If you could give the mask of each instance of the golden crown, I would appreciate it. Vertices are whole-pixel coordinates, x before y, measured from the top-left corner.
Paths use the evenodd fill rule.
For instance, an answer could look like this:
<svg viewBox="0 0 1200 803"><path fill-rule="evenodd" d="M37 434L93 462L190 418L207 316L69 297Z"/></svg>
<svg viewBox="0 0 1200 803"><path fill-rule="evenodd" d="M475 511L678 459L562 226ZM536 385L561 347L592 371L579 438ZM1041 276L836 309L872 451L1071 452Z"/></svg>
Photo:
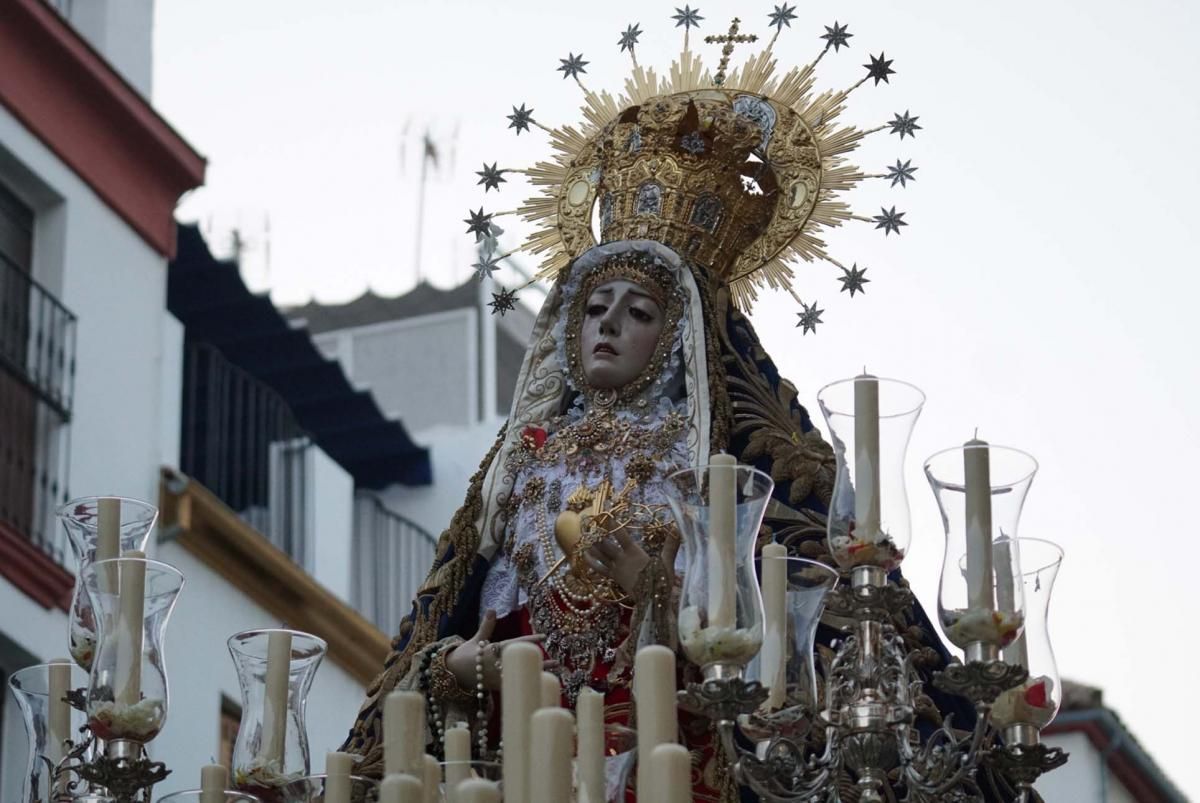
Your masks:
<svg viewBox="0 0 1200 803"><path fill-rule="evenodd" d="M725 35L705 37L708 43L723 45L715 75L690 48L689 33L703 18L692 8L676 9L676 25L684 28L684 48L664 78L637 63L635 48L641 27L630 25L618 41L634 65L620 98L588 89L579 78L588 62L571 53L558 68L584 91L583 125L549 128L536 121L524 104L508 117L517 134L536 126L549 134L555 152L552 159L518 171L485 166L479 183L498 190L504 172L523 172L541 191L511 213L541 225L519 249L542 257L537 279L551 278L597 242L592 218L599 217L599 242L653 238L689 259L706 266L717 281L728 285L737 305L748 310L761 286L788 289L804 307L800 322L806 334L821 322L817 303L804 303L792 288L794 262L828 261L842 270L842 291L863 292L865 268L847 267L826 252L820 230L851 220L871 222L888 234L907 224L893 206L875 217L856 216L839 196L866 178L886 178L905 187L916 168L899 161L887 173L867 175L846 160L867 135L889 128L902 139L920 128L908 111L880 127L861 129L836 123L850 94L867 81L886 82L894 72L885 56L872 57L865 76L848 89L814 92L815 68L829 50L839 51L853 35L840 23L825 27L825 46L811 63L777 76L773 47L781 31L795 19L794 8L784 4L768 15L775 32L766 47L731 72L726 72L736 45L758 40L742 32L736 18ZM509 254L497 254L492 217L481 209L465 221L480 243L481 255L475 269L482 280ZM493 311L503 312L514 304L515 292L503 289L494 295Z"/></svg>

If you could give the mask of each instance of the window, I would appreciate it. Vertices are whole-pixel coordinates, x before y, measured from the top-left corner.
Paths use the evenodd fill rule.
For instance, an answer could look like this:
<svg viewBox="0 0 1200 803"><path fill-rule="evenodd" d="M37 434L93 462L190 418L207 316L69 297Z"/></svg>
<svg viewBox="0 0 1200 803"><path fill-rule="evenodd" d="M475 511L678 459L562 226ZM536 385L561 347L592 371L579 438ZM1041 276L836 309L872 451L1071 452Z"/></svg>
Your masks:
<svg viewBox="0 0 1200 803"><path fill-rule="evenodd" d="M0 441L5 447L0 453L0 527L35 544L56 561L62 562L64 543L54 524L53 507L66 500L66 425L69 420L73 395L75 316L31 275L35 211L0 183Z"/></svg>

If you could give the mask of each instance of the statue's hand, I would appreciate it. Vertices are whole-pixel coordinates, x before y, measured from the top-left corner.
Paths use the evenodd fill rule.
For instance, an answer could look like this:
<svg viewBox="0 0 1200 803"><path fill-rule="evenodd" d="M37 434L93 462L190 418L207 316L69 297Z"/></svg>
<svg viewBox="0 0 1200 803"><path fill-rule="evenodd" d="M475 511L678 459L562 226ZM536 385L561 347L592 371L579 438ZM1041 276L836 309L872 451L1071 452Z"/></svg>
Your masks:
<svg viewBox="0 0 1200 803"><path fill-rule="evenodd" d="M490 642L498 618L493 610L488 610L475 634L450 652L446 657L446 665L462 689L475 690L479 681L477 664L481 664L484 689L490 691L499 691L501 687L501 652L506 645L519 642L539 642L545 637L541 634L534 634L496 642ZM547 660L543 662L543 669L550 670L557 668L557 662ZM480 643L484 641L489 641L480 653Z"/></svg>
<svg viewBox="0 0 1200 803"><path fill-rule="evenodd" d="M626 594L633 594L642 571L651 559L639 543L634 540L625 527L621 527L609 536L597 543L586 552L584 556L588 566L597 573L614 580Z"/></svg>

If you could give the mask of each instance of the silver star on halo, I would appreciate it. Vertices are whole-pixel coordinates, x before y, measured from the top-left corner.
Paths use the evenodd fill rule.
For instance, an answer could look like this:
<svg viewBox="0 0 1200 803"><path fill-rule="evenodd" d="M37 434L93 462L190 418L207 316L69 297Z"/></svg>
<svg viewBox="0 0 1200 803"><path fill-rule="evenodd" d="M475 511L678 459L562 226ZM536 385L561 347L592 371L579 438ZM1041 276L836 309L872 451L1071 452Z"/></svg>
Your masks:
<svg viewBox="0 0 1200 803"><path fill-rule="evenodd" d="M515 309L516 295L516 291L510 291L502 287L498 293L492 293L493 300L487 304L492 308L492 315L498 314L502 317L506 312Z"/></svg>
<svg viewBox="0 0 1200 803"><path fill-rule="evenodd" d="M810 305L801 301L804 311L798 314L800 321L795 325L798 327L803 327L802 335L806 335L810 332L815 333L817 325L823 323L820 316L823 314L824 310L817 308L816 302Z"/></svg>
<svg viewBox="0 0 1200 803"><path fill-rule="evenodd" d="M692 9L686 5L682 9L676 8L676 14L671 17L676 21L676 27L684 26L686 30L695 27L699 27L699 22L705 18L700 16L698 9Z"/></svg>
<svg viewBox="0 0 1200 803"><path fill-rule="evenodd" d="M856 263L849 269L841 268L844 275L838 279L842 284L842 292L848 291L852 297L859 292L865 293L865 289L863 285L870 282L870 279L866 279L864 275L868 268L858 269Z"/></svg>
<svg viewBox="0 0 1200 803"><path fill-rule="evenodd" d="M488 190L493 189L499 190L499 184L507 181L501 176L504 171L497 168L497 163L493 163L490 167L484 162L482 171L476 171L476 175L481 177L477 184L481 184L485 186L485 195Z"/></svg>
<svg viewBox="0 0 1200 803"><path fill-rule="evenodd" d="M891 128L890 134L899 134L901 140L906 136L915 138L915 130L922 130L922 126L915 124L920 116L911 116L908 110L902 115L896 113L893 120L887 123Z"/></svg>
<svg viewBox="0 0 1200 803"><path fill-rule="evenodd" d="M902 163L897 159L896 165L887 167L888 171L886 178L891 179L891 186L894 187L898 183L905 189L909 180L916 181L913 174L918 168L911 165L911 159Z"/></svg>
<svg viewBox="0 0 1200 803"><path fill-rule="evenodd" d="M518 136L523 131L529 131L529 125L532 120L533 109L525 109L525 104L522 104L520 109L513 105L513 114L506 116L510 121L509 128L515 128Z"/></svg>
<svg viewBox="0 0 1200 803"><path fill-rule="evenodd" d="M881 208L882 215L878 215L873 218L876 223L876 229L884 228L886 236L892 232L899 234L900 227L908 225L903 219L905 212L896 212L894 205L890 210Z"/></svg>
<svg viewBox="0 0 1200 803"><path fill-rule="evenodd" d="M586 73L584 66L591 62L583 60L582 54L576 55L570 52L567 59L560 59L561 66L556 69L564 73L563 78L575 78L582 73Z"/></svg>
<svg viewBox="0 0 1200 803"><path fill-rule="evenodd" d="M776 27L777 31L781 31L784 26L790 27L790 22L796 18L794 5L790 7L785 3L782 5L776 5L773 12L769 14L769 27Z"/></svg>
<svg viewBox="0 0 1200 803"><path fill-rule="evenodd" d="M479 255L479 261L471 266L474 269L477 280L482 281L486 278L490 278L499 267L498 263L500 258L493 255L493 253L486 252Z"/></svg>
<svg viewBox="0 0 1200 803"><path fill-rule="evenodd" d="M832 27L825 26L826 33L819 38L826 40L826 48L833 46L835 52L839 51L842 46L848 46L848 39L854 36L850 32L849 34L847 25L840 25L836 20Z"/></svg>
<svg viewBox="0 0 1200 803"><path fill-rule="evenodd" d="M468 226L467 234L475 233L477 242L485 237L489 236L489 227L491 215L484 213L482 206L478 212L469 210L469 218L463 220Z"/></svg>
<svg viewBox="0 0 1200 803"><path fill-rule="evenodd" d="M885 59L885 55L882 51L878 57L871 56L871 63L863 66L868 69L868 77L874 79L876 87L880 81L889 83L888 76L895 73L890 66L894 60Z"/></svg>
<svg viewBox="0 0 1200 803"><path fill-rule="evenodd" d="M622 52L628 49L632 51L638 40L642 32L638 23L627 26L626 31L622 33L619 43Z"/></svg>

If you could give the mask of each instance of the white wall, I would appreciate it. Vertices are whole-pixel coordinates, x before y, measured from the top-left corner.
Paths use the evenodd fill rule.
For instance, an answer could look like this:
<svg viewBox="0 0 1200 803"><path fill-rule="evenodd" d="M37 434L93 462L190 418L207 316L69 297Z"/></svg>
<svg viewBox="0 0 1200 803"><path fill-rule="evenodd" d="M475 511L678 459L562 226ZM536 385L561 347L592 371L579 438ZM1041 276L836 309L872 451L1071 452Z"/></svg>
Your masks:
<svg viewBox="0 0 1200 803"><path fill-rule="evenodd" d="M154 0L63 0L57 0L56 5L65 10L73 27L101 52L117 71L145 97L150 98L152 83L152 39L154 16Z"/></svg>
<svg viewBox="0 0 1200 803"><path fill-rule="evenodd" d="M381 492L380 497L386 507L418 524L436 539L448 525L451 517L465 498L469 480L494 442L504 419L494 417L486 421L469 426L448 426L432 428L412 435L416 443L429 447L432 466L433 482L430 486L416 487L393 485Z"/></svg>
<svg viewBox="0 0 1200 803"><path fill-rule="evenodd" d="M312 565L306 567L318 581L344 601L350 602L352 532L354 515L354 478L319 448L312 446L307 451L308 485L305 496L307 524L312 544L310 552Z"/></svg>
<svg viewBox="0 0 1200 803"><path fill-rule="evenodd" d="M1074 803L1137 803L1107 767L1103 767L1103 758L1085 734L1071 732L1052 735L1045 740L1047 744L1061 748L1069 754L1069 760L1065 765L1042 777L1036 784L1037 791L1048 801L1070 801Z"/></svg>

